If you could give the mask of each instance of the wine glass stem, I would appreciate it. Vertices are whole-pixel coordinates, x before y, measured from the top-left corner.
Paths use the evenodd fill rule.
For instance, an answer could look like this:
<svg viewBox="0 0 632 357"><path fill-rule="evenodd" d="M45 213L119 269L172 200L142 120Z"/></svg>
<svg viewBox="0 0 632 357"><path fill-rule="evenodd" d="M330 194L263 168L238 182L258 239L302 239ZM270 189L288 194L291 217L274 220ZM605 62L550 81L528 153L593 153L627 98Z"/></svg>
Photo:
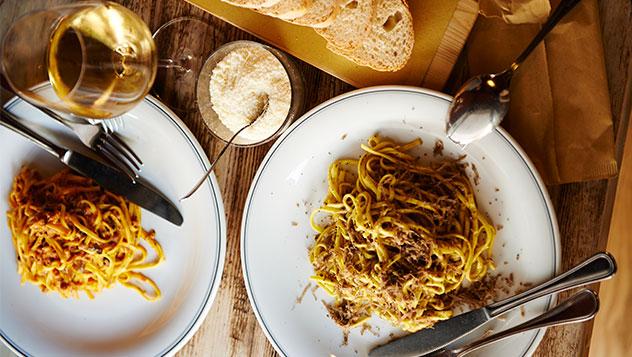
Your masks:
<svg viewBox="0 0 632 357"><path fill-rule="evenodd" d="M172 69L172 68L177 70L181 72L186 72L191 70L190 66L188 66L187 61L182 60L164 59L159 59L157 64L158 68Z"/></svg>

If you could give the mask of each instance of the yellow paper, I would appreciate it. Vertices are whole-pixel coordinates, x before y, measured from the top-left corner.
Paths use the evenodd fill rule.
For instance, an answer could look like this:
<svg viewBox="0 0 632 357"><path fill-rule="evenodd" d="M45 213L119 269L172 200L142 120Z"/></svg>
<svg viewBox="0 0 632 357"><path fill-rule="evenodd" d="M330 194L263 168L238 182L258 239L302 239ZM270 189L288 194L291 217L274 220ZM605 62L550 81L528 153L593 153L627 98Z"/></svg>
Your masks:
<svg viewBox="0 0 632 357"><path fill-rule="evenodd" d="M545 22L549 15L551 8L549 0L480 0L480 12L483 16L501 18L505 23L512 24L532 24Z"/></svg>

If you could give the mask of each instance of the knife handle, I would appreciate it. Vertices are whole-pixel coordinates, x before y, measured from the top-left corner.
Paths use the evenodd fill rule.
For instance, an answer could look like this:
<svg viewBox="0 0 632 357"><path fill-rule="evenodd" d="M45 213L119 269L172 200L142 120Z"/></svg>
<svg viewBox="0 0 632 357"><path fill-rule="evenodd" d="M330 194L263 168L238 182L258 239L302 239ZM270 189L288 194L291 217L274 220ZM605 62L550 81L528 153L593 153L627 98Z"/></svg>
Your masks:
<svg viewBox="0 0 632 357"><path fill-rule="evenodd" d="M543 314L519 325L482 339L466 346L452 350L452 355L460 356L481 348L490 344L520 333L536 329L566 324L581 322L592 319L598 311L599 307L599 301L597 295L590 290L584 289Z"/></svg>
<svg viewBox="0 0 632 357"><path fill-rule="evenodd" d="M616 263L614 257L608 253L604 252L600 252L566 272L546 282L532 288L522 293L498 302L492 304L487 307L490 316L494 317L535 299L551 294L584 285L596 282L610 278L617 270Z"/></svg>
<svg viewBox="0 0 632 357"><path fill-rule="evenodd" d="M67 150L63 149L37 133L20 122L20 121L16 116L2 107L0 118L0 125L1 125L23 136L58 158L62 159Z"/></svg>

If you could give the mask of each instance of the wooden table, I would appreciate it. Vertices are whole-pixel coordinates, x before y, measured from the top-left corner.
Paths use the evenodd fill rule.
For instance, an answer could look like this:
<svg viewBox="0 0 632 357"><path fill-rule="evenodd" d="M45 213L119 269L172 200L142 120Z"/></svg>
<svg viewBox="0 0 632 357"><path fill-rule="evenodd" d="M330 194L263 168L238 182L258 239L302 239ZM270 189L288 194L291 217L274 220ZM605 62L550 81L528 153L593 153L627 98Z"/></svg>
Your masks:
<svg viewBox="0 0 632 357"><path fill-rule="evenodd" d="M216 170L227 214L228 238L225 269L219 292L208 315L201 328L188 344L179 352L179 356L272 356L277 354L267 340L257 322L247 297L243 281L239 250L239 230L243 207L252 178L270 145L264 145L253 149L229 149ZM610 179L548 187L558 218L562 241L563 270L568 268L596 251L603 250L606 246L617 179ZM607 69L616 137L617 156L620 161L630 114L632 68L630 62L632 50L632 6L629 0L601 0L600 5ZM120 0L121 3L140 14L153 30L173 18L186 15L198 17L212 25L216 30L211 37L206 39L212 48L233 40L255 38L180 0ZM588 354L592 323L587 323L549 329L537 352L536 356L584 356ZM353 89L351 86L305 63L298 61L307 83L307 110L330 98ZM221 145L207 130L198 113L181 115L210 157L215 157ZM1 1L0 24L33 5L32 1ZM452 88L459 83L451 83Z"/></svg>

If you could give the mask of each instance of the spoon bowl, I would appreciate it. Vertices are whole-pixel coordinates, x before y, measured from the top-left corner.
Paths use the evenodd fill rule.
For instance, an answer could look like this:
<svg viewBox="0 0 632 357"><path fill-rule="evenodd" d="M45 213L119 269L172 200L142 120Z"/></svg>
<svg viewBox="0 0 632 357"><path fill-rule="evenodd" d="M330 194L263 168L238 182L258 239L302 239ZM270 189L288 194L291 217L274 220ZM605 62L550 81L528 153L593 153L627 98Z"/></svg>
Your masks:
<svg viewBox="0 0 632 357"><path fill-rule="evenodd" d="M449 138L459 144L466 145L487 135L498 126L508 111L510 98L509 85L513 71L508 70L497 74L488 74L476 76L470 79L462 86L452 102L448 112L448 118L446 124L446 131Z"/></svg>
<svg viewBox="0 0 632 357"><path fill-rule="evenodd" d="M449 109L446 121L446 132L448 137L456 143L464 146L485 136L494 130L500 123L509 110L510 84L513 74L523 62L560 20L566 16L581 0L561 0L545 24L523 52L517 58L508 69L500 73L479 75L468 80L457 92Z"/></svg>

